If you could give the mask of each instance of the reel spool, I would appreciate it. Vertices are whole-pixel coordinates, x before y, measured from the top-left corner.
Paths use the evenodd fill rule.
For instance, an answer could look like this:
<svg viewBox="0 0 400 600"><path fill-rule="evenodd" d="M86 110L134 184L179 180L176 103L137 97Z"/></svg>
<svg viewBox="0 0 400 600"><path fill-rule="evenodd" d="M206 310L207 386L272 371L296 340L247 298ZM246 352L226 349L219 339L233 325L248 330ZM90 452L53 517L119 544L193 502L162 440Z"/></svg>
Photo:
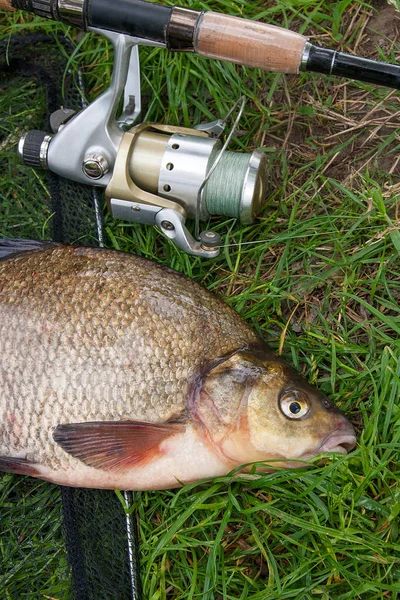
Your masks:
<svg viewBox="0 0 400 600"><path fill-rule="evenodd" d="M206 126L201 126L201 130L155 124L140 124L124 134L118 151L111 179L106 189L106 196L110 212L115 218L148 224L155 224L180 248L191 254L211 257L218 255L221 242L220 235L212 231L199 233L198 220L207 221L213 214L237 218L244 224L252 223L265 204L267 183L267 162L264 154L259 150L249 153L227 152L221 141L212 136L219 123ZM184 225L186 217L196 219L196 241Z"/></svg>
<svg viewBox="0 0 400 600"><path fill-rule="evenodd" d="M188 218L194 219L196 215L197 198L201 187L215 160L222 147L221 140L208 138L190 133L177 133L169 134L145 130L138 135L133 146L129 162L129 171L133 181L142 189L158 196L175 201L185 208ZM267 169L265 155L258 149L251 153L240 153L225 151L217 167L204 187L199 208L199 216L202 221L206 221L213 215L218 215L236 218L243 224L252 223L263 207L265 198Z"/></svg>

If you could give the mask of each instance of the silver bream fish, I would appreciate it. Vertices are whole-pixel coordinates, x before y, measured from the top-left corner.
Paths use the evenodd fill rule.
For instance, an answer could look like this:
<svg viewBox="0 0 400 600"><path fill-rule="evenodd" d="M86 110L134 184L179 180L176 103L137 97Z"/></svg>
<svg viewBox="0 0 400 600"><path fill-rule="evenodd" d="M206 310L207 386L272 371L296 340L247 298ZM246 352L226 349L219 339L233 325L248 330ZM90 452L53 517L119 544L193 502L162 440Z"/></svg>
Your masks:
<svg viewBox="0 0 400 600"><path fill-rule="evenodd" d="M0 349L0 470L29 475L69 486L138 490L167 488L230 472L233 468L254 461L274 461L275 466L298 466L298 461L323 452L348 452L355 444L353 427L329 401L273 353L235 312L201 286L178 273L142 258L109 250L63 246L46 243L11 240L0 244Z"/></svg>

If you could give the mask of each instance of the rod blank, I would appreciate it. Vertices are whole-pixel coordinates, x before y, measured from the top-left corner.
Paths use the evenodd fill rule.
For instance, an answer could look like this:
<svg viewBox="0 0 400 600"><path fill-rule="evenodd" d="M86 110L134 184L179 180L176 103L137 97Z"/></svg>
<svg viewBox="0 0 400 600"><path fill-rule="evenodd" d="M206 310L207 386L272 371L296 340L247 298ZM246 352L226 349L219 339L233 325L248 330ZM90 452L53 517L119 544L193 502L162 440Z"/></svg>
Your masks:
<svg viewBox="0 0 400 600"><path fill-rule="evenodd" d="M375 60L365 58L308 44L306 48L306 52L308 57L305 66L305 70L312 71L329 75L334 75L393 88L400 89L400 66Z"/></svg>

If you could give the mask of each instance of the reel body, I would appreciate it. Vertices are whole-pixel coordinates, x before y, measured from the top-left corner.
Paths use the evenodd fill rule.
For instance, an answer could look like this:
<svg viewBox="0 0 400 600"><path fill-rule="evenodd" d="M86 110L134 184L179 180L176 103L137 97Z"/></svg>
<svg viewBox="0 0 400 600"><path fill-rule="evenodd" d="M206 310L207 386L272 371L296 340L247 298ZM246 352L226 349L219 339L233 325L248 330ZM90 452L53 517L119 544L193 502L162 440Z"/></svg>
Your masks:
<svg viewBox="0 0 400 600"><path fill-rule="evenodd" d="M53 114L50 121L53 133L30 131L19 142L19 153L24 163L35 168L46 168L67 179L104 188L109 211L115 218L156 226L180 248L191 255L210 257L218 255L221 244L220 236L214 232L200 232L198 224L214 215L222 215L239 219L243 223L252 223L266 201L267 169L265 156L260 149L250 153L229 152L219 139L225 128L226 118L189 128L143 123L132 127L139 119L141 107L140 96L140 74L138 45L145 40L101 30L94 30L113 42L115 54L113 76L110 86L100 97L77 114L67 109L60 109ZM186 218L196 219L196 233L194 238L186 227ZM120 118L115 117L123 95L123 108ZM148 45L158 45L156 41Z"/></svg>

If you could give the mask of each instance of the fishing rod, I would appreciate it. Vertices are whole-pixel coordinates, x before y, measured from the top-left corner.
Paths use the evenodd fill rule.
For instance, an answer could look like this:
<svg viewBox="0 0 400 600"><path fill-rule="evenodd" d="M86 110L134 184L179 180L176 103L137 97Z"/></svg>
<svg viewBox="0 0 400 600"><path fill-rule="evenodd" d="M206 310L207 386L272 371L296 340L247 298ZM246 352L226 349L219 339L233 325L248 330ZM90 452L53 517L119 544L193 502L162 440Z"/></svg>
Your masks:
<svg viewBox="0 0 400 600"><path fill-rule="evenodd" d="M62 21L105 37L114 45L114 65L111 83L104 93L78 113L63 107L50 116L51 132L31 130L21 138L18 148L21 159L27 166L49 170L65 179L104 189L109 212L116 219L154 226L186 253L205 258L217 257L223 245L221 237L216 231L200 230L200 221L208 222L213 215L232 217L244 224L252 223L267 203L269 175L266 155L260 148L248 153L227 151L227 147L243 110L243 99L237 101L227 115L209 123L201 123L189 128L162 124L140 122L141 104L139 45L162 47L174 51L186 51L277 72L296 73L303 69L343 75L370 82L396 87L400 86L400 66L369 60L314 46L306 37L279 27L217 13L166 6L139 0L33 0L0 0L0 8L27 10L40 16ZM221 139L227 125L228 118L241 101L242 105L224 144ZM186 218L195 219L194 237L186 226Z"/></svg>
<svg viewBox="0 0 400 600"><path fill-rule="evenodd" d="M101 29L115 32L158 43L171 51L193 52L205 57L219 59L278 73L297 74L302 70L343 77L393 88L400 89L400 65L369 59L312 44L307 37L280 27L211 11L202 11L178 7L170 7L141 0L38 0L0 0L0 7L9 10L20 9L34 13L39 16L66 22L84 30Z"/></svg>

